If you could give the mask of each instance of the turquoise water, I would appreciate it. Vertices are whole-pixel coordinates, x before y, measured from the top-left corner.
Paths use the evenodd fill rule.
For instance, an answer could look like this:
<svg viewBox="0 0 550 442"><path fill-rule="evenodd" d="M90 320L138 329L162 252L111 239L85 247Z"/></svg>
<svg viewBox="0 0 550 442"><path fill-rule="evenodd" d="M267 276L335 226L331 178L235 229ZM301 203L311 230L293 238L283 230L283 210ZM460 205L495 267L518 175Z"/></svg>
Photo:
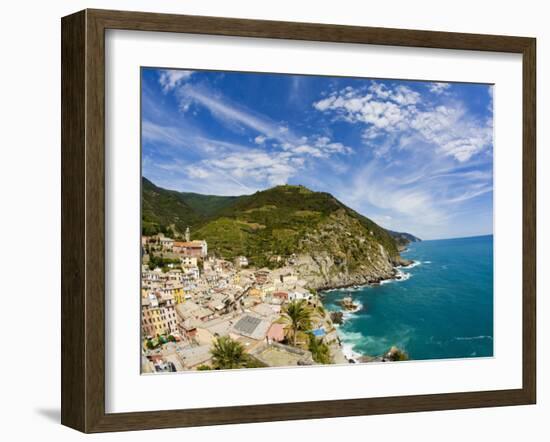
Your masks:
<svg viewBox="0 0 550 442"><path fill-rule="evenodd" d="M351 295L355 302L360 304L360 309L353 313L346 313L344 322L339 328L346 354L381 355L394 345L406 351L413 360L493 356L493 235L479 237L426 241L410 244L409 249L401 255L416 262L412 267L400 269L404 276L404 280L387 282L382 285L332 291L323 293L323 301L328 310L340 310L338 300Z"/></svg>

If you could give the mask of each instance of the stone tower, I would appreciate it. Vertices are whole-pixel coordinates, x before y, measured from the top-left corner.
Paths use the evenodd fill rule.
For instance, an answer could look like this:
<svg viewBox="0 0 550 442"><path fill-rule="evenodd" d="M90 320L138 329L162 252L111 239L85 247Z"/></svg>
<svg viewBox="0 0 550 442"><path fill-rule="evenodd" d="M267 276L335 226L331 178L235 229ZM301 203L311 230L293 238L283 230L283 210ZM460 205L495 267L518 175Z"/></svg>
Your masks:
<svg viewBox="0 0 550 442"><path fill-rule="evenodd" d="M187 227L185 233L185 238L186 242L189 242L190 240L190 231L189 227Z"/></svg>

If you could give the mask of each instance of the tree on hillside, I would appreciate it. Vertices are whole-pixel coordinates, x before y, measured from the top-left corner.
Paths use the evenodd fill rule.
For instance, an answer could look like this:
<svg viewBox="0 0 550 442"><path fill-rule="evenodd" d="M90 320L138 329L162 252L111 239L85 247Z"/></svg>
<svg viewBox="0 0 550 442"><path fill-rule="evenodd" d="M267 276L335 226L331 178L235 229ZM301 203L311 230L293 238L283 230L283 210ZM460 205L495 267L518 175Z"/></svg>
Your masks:
<svg viewBox="0 0 550 442"><path fill-rule="evenodd" d="M296 346L297 335L298 331L305 331L311 329L311 311L304 300L296 300L289 303L284 310L284 317L288 323L292 337L293 345Z"/></svg>
<svg viewBox="0 0 550 442"><path fill-rule="evenodd" d="M238 342L232 339L228 336L222 336L215 341L211 351L214 367L218 369L231 369L240 368L246 363L246 358L243 346Z"/></svg>

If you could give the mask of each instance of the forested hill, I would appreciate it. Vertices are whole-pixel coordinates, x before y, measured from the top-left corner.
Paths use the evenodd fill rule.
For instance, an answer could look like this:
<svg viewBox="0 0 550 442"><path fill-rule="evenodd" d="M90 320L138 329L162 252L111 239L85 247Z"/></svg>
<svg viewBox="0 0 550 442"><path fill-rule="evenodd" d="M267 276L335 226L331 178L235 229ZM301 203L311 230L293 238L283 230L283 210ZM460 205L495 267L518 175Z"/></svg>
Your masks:
<svg viewBox="0 0 550 442"><path fill-rule="evenodd" d="M421 239L409 233L403 232L399 232L388 230L387 230L390 235L395 239L397 245L400 250L404 249L409 243L414 242L419 242L422 240Z"/></svg>
<svg viewBox="0 0 550 442"><path fill-rule="evenodd" d="M252 263L258 266L272 265L293 255L308 255L313 261L328 258L333 272L341 271L349 272L369 264L386 268L386 262L399 262L398 244L393 236L373 221L349 208L328 193L315 192L303 186L283 185L248 195L229 197L185 193L163 189L143 178L142 218L144 234L153 234L159 231L178 237L190 226L192 239L206 239L211 252L228 259L241 255L247 256Z"/></svg>

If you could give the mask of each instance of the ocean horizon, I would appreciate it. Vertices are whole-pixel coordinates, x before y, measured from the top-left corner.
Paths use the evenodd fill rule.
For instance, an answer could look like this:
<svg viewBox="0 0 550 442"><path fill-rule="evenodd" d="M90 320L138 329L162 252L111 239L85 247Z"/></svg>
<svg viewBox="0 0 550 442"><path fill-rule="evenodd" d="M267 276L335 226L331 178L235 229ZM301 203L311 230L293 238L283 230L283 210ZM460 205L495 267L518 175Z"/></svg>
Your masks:
<svg viewBox="0 0 550 442"><path fill-rule="evenodd" d="M493 356L493 235L433 240L411 243L401 256L414 261L412 265L398 269L402 279L385 281L381 284L334 290L323 293L323 303L329 311L341 310L339 302L348 295L360 306L356 312L344 312L344 322L338 330L346 356L356 358L363 356L381 356L394 345L406 352L411 360L487 357Z"/></svg>

